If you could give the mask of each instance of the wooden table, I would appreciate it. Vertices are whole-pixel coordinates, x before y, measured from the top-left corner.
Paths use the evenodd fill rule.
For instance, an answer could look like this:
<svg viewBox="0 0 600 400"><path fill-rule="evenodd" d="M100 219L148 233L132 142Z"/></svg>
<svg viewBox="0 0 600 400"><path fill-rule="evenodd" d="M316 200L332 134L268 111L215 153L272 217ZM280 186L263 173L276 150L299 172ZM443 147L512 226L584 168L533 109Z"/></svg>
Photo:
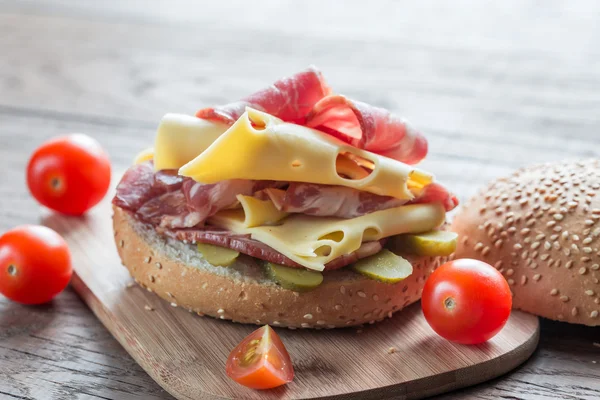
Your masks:
<svg viewBox="0 0 600 400"><path fill-rule="evenodd" d="M465 199L489 180L525 164L578 157L600 156L600 3L592 1L504 2L457 1L449 2L348 1L340 3L315 1L214 2L210 3L152 0L83 2L78 0L0 1L0 232L18 224L39 222L40 210L27 192L23 177L28 155L44 139L67 132L84 132L97 137L110 153L115 169L126 168L137 151L151 144L157 122L165 112L193 113L197 108L236 99L312 63L318 65L338 92L396 111L405 116L429 135L431 152L426 165ZM48 305L27 308L0 298L0 399L165 399L170 397L144 373L102 326L70 288ZM600 341L600 329L543 321L539 350L521 368L501 378L465 390L461 395L476 398L529 398L592 399L600 397L600 348L592 344Z"/></svg>

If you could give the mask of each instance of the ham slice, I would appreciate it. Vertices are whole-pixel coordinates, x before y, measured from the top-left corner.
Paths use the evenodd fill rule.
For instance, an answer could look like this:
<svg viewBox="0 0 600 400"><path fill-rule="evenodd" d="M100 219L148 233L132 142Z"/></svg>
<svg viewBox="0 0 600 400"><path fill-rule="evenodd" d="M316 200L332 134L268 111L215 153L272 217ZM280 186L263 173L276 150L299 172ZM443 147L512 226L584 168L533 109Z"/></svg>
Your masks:
<svg viewBox="0 0 600 400"><path fill-rule="evenodd" d="M188 229L160 230L158 231L174 239L194 244L199 242L211 244L232 249L244 254L263 260L286 266L302 268L303 267L264 243L258 241L253 239L248 235L239 235L226 230L208 226L198 229ZM350 254L338 257L325 265L325 270L333 270L341 268L354 262L362 258L375 254L380 251L385 243L386 239L383 240L363 243L359 249Z"/></svg>
<svg viewBox="0 0 600 400"><path fill-rule="evenodd" d="M354 218L374 212L404 205L407 201L387 196L383 196L346 187L306 183L291 182L285 190L274 188L269 188L255 193L256 197L263 199L270 199L278 210L293 213L299 213L317 216L329 216L343 218ZM441 202L447 211L454 209L458 204L458 199L439 183L434 183L427 186L421 195L409 202L411 204Z"/></svg>
<svg viewBox="0 0 600 400"><path fill-rule="evenodd" d="M355 218L369 213L399 206L407 202L403 200L375 194L346 187L306 183L300 183L292 182L285 191L280 189L267 189L257 193L256 196L262 198L269 198L279 210L291 213L300 213L317 216L330 216L342 218Z"/></svg>
<svg viewBox="0 0 600 400"><path fill-rule="evenodd" d="M458 198L454 194L450 192L442 185L438 183L431 183L425 187L422 193L416 198L410 201L410 204L424 204L437 202L441 202L447 212L451 211L458 206L459 202Z"/></svg>
<svg viewBox="0 0 600 400"><path fill-rule="evenodd" d="M275 116L287 122L298 123L303 123L306 116L316 103L331 92L321 72L314 67L309 67L307 70L279 80L272 85L249 96L239 101L225 105L199 110L196 114L197 118L216 121L231 125L244 113L247 106L260 110Z"/></svg>
<svg viewBox="0 0 600 400"><path fill-rule="evenodd" d="M332 135L356 147L389 157L408 164L416 164L426 156L428 148L427 141L422 134L415 130L405 121L393 115L387 110L349 99L341 95L330 95L321 99L308 114L305 121L305 125L322 131Z"/></svg>
<svg viewBox="0 0 600 400"><path fill-rule="evenodd" d="M279 187L283 184L272 181L226 180L211 184L202 184L180 176L173 170L165 170L154 173L152 162L147 162L132 166L128 169L117 187L117 192L112 204L135 213L137 218L148 223L165 228L190 228L202 225L206 219L221 210L237 204L236 194L252 195L256 191L271 187Z"/></svg>

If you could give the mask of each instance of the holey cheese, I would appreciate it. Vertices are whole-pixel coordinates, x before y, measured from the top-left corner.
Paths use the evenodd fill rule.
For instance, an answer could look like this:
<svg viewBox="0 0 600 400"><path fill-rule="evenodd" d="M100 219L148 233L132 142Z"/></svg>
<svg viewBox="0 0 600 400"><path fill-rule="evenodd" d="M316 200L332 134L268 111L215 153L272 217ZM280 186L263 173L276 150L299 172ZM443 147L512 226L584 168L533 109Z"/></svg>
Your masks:
<svg viewBox="0 0 600 400"><path fill-rule="evenodd" d="M236 233L250 234L252 238L268 245L304 267L322 272L327 263L338 257L356 251L362 243L404 233L425 232L440 226L445 221L445 211L441 203L407 205L375 212L357 218L349 219L310 216L302 214L293 214L280 221L278 225L270 226L255 226L255 224L267 221L273 222L282 216L261 202L242 202L243 209L221 211L208 220L209 224L225 228Z"/></svg>
<svg viewBox="0 0 600 400"><path fill-rule="evenodd" d="M221 123L202 119L192 116L177 114L166 114L160 122L155 140L154 151L154 165L156 170L169 169L178 169L195 158L205 150L222 134L228 129L228 125Z"/></svg>
<svg viewBox="0 0 600 400"><path fill-rule="evenodd" d="M248 108L246 112L223 134L219 137L202 153L179 170L181 175L190 177L199 182L207 184L229 179L273 180L316 183L350 187L382 195L386 195L402 199L412 199L422 187L432 182L432 176L413 167L389 158L353 147L327 134L302 126L285 122L266 113Z"/></svg>

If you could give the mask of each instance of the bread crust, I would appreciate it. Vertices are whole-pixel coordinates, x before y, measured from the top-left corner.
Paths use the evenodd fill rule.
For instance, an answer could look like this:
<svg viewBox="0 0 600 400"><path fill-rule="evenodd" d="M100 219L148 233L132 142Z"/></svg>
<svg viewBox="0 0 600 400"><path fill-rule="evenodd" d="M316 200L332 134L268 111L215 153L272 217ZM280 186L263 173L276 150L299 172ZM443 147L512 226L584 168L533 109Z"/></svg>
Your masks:
<svg viewBox="0 0 600 400"><path fill-rule="evenodd" d="M600 325L600 189L600 161L594 160L537 165L518 170L511 176L496 180L465 204L452 223L451 230L459 234L458 246L455 254L457 258L473 258L487 262L496 267L506 278L513 293L513 307L534 314L551 319L593 326Z"/></svg>
<svg viewBox="0 0 600 400"><path fill-rule="evenodd" d="M241 256L236 263L242 263L246 273L242 275L214 266L203 267L191 266L178 256L170 253L174 245L188 247L193 257L202 258L190 244L168 243L121 208L113 206L114 213L113 220L115 239L121 260L138 283L174 305L180 306L199 314L243 323L262 324L293 328L330 328L354 326L381 320L419 300L425 280L430 273L446 259L439 257L405 257L413 264L414 273L406 279L396 284L385 284L365 277L346 268L325 273L323 283L311 292L300 293L285 289L265 279L261 268L251 257ZM157 246L157 241L162 241L162 246Z"/></svg>

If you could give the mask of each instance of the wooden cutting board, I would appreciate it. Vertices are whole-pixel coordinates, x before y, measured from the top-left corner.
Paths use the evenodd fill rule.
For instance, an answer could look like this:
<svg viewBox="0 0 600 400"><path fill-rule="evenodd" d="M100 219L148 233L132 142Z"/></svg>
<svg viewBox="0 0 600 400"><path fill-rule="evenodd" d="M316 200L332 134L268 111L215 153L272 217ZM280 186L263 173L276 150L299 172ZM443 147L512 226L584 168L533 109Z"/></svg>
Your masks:
<svg viewBox="0 0 600 400"><path fill-rule="evenodd" d="M278 330L293 360L296 376L290 385L269 391L253 391L238 385L226 377L224 367L228 354L243 338L258 327L201 317L171 305L136 285L132 285L132 280L118 257L113 239L110 205L106 201L84 218L72 218L50 214L43 221L64 236L71 248L75 271L73 286L90 308L134 359L166 390L178 399L242 398L247 399L295 399L318 398L388 399L419 398L475 384L504 374L526 360L536 348L539 337L538 317L514 311L504 329L488 343L476 346L465 346L451 343L437 336L426 323L419 304L414 304L386 321L359 329L355 328L332 330Z"/></svg>

